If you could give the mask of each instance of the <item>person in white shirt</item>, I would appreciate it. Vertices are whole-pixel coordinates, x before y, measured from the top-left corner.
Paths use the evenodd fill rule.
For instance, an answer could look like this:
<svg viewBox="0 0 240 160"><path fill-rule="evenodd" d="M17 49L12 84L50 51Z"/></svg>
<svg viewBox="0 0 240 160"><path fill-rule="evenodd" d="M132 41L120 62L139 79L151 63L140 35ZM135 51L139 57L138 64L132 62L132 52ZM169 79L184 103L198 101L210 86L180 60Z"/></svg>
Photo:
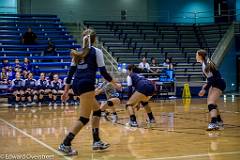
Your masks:
<svg viewBox="0 0 240 160"><path fill-rule="evenodd" d="M144 71L145 72L150 72L151 71L149 63L147 61L146 57L143 57L142 60L143 61L139 63L138 67Z"/></svg>

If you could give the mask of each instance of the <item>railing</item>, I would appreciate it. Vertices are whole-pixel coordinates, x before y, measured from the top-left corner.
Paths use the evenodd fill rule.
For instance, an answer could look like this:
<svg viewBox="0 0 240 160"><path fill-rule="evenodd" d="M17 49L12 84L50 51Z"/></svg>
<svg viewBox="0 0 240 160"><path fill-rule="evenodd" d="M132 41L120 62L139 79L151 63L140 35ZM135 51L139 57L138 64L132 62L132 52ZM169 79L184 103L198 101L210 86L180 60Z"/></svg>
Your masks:
<svg viewBox="0 0 240 160"><path fill-rule="evenodd" d="M234 24L231 24L229 28L225 34L222 38L215 50L211 58L216 65L218 67L222 61L222 60L227 52L234 37Z"/></svg>
<svg viewBox="0 0 240 160"><path fill-rule="evenodd" d="M118 63L114 58L106 49L103 45L101 45L101 49L103 52L105 60L109 63L111 67L110 66L111 71L109 72L113 73L116 73L118 70Z"/></svg>

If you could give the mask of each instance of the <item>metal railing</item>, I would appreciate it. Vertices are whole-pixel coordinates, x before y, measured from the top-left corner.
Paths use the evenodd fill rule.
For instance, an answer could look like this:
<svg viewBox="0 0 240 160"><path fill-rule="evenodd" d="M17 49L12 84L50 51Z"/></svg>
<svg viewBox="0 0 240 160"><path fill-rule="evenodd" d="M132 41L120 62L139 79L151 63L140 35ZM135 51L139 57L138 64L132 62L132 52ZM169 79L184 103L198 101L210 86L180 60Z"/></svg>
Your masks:
<svg viewBox="0 0 240 160"><path fill-rule="evenodd" d="M107 62L110 66L110 72L112 73L116 73L118 70L118 63L115 59L111 54L112 53L109 53L105 47L101 44L100 47L101 45L101 49L103 52L104 57L106 61L106 64Z"/></svg>
<svg viewBox="0 0 240 160"><path fill-rule="evenodd" d="M235 23L231 24L229 28L220 41L217 46L211 58L216 65L218 67L222 61L224 57L227 53L227 50L228 52L230 45L231 47L230 43L231 44L234 38L234 24Z"/></svg>

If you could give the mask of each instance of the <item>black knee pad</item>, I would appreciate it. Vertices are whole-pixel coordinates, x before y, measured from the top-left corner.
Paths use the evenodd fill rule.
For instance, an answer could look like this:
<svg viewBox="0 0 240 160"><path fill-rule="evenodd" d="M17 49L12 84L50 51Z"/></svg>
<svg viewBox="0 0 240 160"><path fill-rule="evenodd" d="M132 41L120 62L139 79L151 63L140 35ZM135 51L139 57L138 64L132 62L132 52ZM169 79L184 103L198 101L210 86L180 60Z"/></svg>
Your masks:
<svg viewBox="0 0 240 160"><path fill-rule="evenodd" d="M140 102L144 108L146 106L148 105L148 102L144 102L142 101Z"/></svg>
<svg viewBox="0 0 240 160"><path fill-rule="evenodd" d="M110 106L110 107L114 105L112 101L107 101L107 105Z"/></svg>
<svg viewBox="0 0 240 160"><path fill-rule="evenodd" d="M49 94L52 94L52 91L49 91Z"/></svg>
<svg viewBox="0 0 240 160"><path fill-rule="evenodd" d="M217 105L213 104L209 104L208 107L209 112L214 109L217 109Z"/></svg>
<svg viewBox="0 0 240 160"><path fill-rule="evenodd" d="M20 98L21 96L21 94L16 94L16 97Z"/></svg>
<svg viewBox="0 0 240 160"><path fill-rule="evenodd" d="M83 122L83 125L85 125L89 122L89 118L82 117L80 116L79 120L82 124Z"/></svg>
<svg viewBox="0 0 240 160"><path fill-rule="evenodd" d="M93 112L93 116L101 117L101 110L100 109L98 110Z"/></svg>
<svg viewBox="0 0 240 160"><path fill-rule="evenodd" d="M40 91L40 94L44 95L46 93L44 91Z"/></svg>
<svg viewBox="0 0 240 160"><path fill-rule="evenodd" d="M34 93L35 97L36 96L40 95L38 93Z"/></svg>

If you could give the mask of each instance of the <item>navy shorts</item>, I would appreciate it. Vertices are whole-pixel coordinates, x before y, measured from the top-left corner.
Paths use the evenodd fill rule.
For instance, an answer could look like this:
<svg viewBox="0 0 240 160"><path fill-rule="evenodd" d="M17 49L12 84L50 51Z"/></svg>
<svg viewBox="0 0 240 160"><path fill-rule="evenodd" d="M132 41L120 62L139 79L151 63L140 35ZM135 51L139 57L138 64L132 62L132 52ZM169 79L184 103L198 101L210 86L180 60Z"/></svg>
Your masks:
<svg viewBox="0 0 240 160"><path fill-rule="evenodd" d="M74 95L79 96L84 93L88 92L96 90L95 89L95 82L92 81L87 79L79 79L75 78L73 81L72 87L74 94Z"/></svg>
<svg viewBox="0 0 240 160"><path fill-rule="evenodd" d="M225 79L219 79L215 81L214 81L212 85L212 87L214 87L220 89L222 91L224 91L226 88L226 84L224 80Z"/></svg>
<svg viewBox="0 0 240 160"><path fill-rule="evenodd" d="M146 96L152 96L154 94L155 90L155 88L153 84L149 83L144 83L137 85L136 90L137 91L145 95Z"/></svg>

